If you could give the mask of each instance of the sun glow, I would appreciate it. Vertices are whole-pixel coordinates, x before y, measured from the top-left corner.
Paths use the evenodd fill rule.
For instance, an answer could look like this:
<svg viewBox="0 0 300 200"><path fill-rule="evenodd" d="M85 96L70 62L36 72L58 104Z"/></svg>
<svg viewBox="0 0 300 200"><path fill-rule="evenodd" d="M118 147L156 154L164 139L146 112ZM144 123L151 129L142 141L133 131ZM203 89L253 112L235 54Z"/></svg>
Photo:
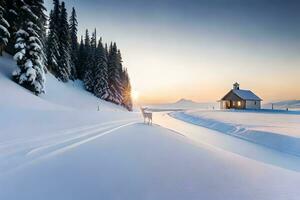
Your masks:
<svg viewBox="0 0 300 200"><path fill-rule="evenodd" d="M139 92L135 90L132 90L131 94L134 101L137 101L139 97Z"/></svg>

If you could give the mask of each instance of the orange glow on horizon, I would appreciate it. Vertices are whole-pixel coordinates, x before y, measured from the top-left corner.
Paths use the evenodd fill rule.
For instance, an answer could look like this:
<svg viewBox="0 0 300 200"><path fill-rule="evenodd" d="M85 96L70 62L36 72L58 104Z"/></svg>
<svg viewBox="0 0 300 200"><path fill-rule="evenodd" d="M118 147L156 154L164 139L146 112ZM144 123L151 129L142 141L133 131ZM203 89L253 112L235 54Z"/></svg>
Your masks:
<svg viewBox="0 0 300 200"><path fill-rule="evenodd" d="M166 88L157 90L153 90L145 91L139 94L138 100L140 104L154 104L173 103L183 98L192 100L196 102L216 102L226 94L232 87L233 81L231 84L221 85L212 85L209 87L204 88L200 88L200 86L196 86L192 88L176 87L178 88ZM263 103L273 102L285 100L295 100L300 99L300 91L295 87L290 87L290 84L278 86L274 84L275 89L266 84L261 86L256 84L241 84L241 89L248 89L252 91L256 94L263 99Z"/></svg>

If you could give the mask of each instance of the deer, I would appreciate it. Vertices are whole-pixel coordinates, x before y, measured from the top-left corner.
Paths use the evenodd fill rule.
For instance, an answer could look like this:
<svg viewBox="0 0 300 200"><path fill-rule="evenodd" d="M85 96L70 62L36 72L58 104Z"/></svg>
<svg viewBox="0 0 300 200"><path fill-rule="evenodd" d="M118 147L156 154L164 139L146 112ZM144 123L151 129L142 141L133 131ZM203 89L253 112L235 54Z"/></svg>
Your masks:
<svg viewBox="0 0 300 200"><path fill-rule="evenodd" d="M146 112L144 111L148 108L141 108L143 107L140 108L144 119L144 123L146 123L147 118L148 120L148 124L151 124L152 126L152 113L150 112Z"/></svg>

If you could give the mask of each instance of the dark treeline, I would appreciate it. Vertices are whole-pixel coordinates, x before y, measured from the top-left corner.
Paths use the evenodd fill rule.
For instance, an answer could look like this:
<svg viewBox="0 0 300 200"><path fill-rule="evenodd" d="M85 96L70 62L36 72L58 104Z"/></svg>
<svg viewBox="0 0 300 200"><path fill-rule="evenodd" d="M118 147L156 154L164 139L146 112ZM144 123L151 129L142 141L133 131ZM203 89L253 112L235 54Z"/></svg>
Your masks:
<svg viewBox="0 0 300 200"><path fill-rule="evenodd" d="M69 18L65 3L58 0L53 0L53 8L50 13L48 18L45 14L46 10L44 6L44 0L0 0L0 54L5 51L13 56L19 68L12 75L14 81L33 92L37 95L45 92L45 73L49 71L58 79L63 82L79 79L83 81L85 86L86 90L92 93L99 98L125 107L129 110L132 110L131 90L130 80L126 68L123 67L122 62L121 52L116 43L103 44L101 37L98 41L96 29L90 35L87 29L85 34L78 43L78 25L75 7L73 8Z"/></svg>

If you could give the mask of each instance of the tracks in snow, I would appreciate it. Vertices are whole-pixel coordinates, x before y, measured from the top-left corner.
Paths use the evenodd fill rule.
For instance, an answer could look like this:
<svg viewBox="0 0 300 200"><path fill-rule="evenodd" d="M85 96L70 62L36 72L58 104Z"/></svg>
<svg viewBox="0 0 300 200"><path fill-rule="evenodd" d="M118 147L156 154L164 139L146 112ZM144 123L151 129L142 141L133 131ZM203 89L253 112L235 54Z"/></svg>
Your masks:
<svg viewBox="0 0 300 200"><path fill-rule="evenodd" d="M84 126L65 130L42 137L27 139L20 140L16 140L0 144L0 174L16 169L20 167L37 161L43 159L60 154L103 136L122 128L136 123L139 121L136 119L129 119L127 120L117 120L89 126Z"/></svg>
<svg viewBox="0 0 300 200"><path fill-rule="evenodd" d="M125 124L115 127L112 128L111 126L105 127L98 129L92 130L87 133L86 133L81 136L76 137L52 144L40 147L37 148L32 150L25 155L30 156L44 155L41 157L47 157L59 154L71 149L88 142L108 134L112 132L122 128L137 123L135 122L130 122ZM104 131L105 132L101 132L99 131Z"/></svg>

